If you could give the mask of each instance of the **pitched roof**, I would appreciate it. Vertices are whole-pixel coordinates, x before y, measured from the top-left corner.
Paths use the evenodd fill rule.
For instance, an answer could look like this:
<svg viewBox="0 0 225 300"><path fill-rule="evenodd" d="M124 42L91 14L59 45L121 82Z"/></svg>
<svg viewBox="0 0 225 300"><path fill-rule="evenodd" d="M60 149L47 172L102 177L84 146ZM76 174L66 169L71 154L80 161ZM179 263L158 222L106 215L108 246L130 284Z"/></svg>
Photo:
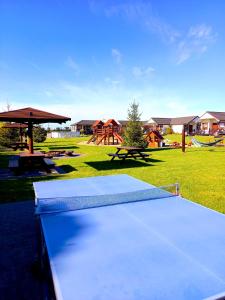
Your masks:
<svg viewBox="0 0 225 300"><path fill-rule="evenodd" d="M157 124L160 125L170 125L171 119L172 118L167 118L155 117L150 118Z"/></svg>
<svg viewBox="0 0 225 300"><path fill-rule="evenodd" d="M88 125L92 126L95 122L97 120L81 120L81 121L71 124L71 126L78 125Z"/></svg>
<svg viewBox="0 0 225 300"><path fill-rule="evenodd" d="M197 116L186 116L188 117L183 117L171 118L171 120L170 124L173 125L181 125L188 124L194 120L195 119L199 117Z"/></svg>
<svg viewBox="0 0 225 300"><path fill-rule="evenodd" d="M225 121L225 112L219 112L207 111L206 113L213 115L212 116L220 121Z"/></svg>
<svg viewBox="0 0 225 300"><path fill-rule="evenodd" d="M104 125L104 127L106 127L110 125L111 124L115 126L119 126L121 124L117 123L114 119L109 119Z"/></svg>
<svg viewBox="0 0 225 300"><path fill-rule="evenodd" d="M150 132L149 133L149 134L154 133L159 139L163 140L164 138L163 137L158 130L154 130Z"/></svg>
<svg viewBox="0 0 225 300"><path fill-rule="evenodd" d="M122 126L126 126L128 122L128 120L118 120L118 121Z"/></svg>
<svg viewBox="0 0 225 300"><path fill-rule="evenodd" d="M126 126L128 124L129 120L118 120L118 121L122 126ZM148 122L146 121L142 121L141 119L140 123L143 125Z"/></svg>
<svg viewBox="0 0 225 300"><path fill-rule="evenodd" d="M104 122L100 120L96 120L92 125L93 128L97 126L98 125L99 125L103 126L104 124Z"/></svg>
<svg viewBox="0 0 225 300"><path fill-rule="evenodd" d="M0 121L24 122L29 122L29 121L35 124L44 123L62 123L71 120L70 118L63 116L54 114L29 107L21 109L15 110L0 113Z"/></svg>

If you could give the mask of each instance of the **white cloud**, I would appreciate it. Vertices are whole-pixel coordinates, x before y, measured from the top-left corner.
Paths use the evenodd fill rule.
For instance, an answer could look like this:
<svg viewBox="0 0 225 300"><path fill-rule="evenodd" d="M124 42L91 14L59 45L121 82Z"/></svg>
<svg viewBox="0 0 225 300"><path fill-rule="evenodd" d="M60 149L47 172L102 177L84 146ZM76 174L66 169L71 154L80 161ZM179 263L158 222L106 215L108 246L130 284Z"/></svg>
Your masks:
<svg viewBox="0 0 225 300"><path fill-rule="evenodd" d="M65 64L69 67L75 71L75 73L78 73L79 71L79 67L78 65L71 56L68 56L66 61Z"/></svg>
<svg viewBox="0 0 225 300"><path fill-rule="evenodd" d="M140 112L143 112L141 119L146 120L153 116L171 117L180 116L191 115L193 111L192 104L185 99L181 99L175 93L168 90L164 90L163 88L157 89L149 85L142 87L129 86L129 89L125 84L119 83L111 84L111 79L106 77L104 81L78 85L74 82L64 81L59 82L56 86L45 90L50 91L54 94L54 97L49 97L48 101L38 106L37 108L71 117L73 122L78 121L81 119L98 119L105 118L126 119L127 115L127 110L130 103L135 99L139 104ZM24 107L30 105L29 101Z"/></svg>
<svg viewBox="0 0 225 300"><path fill-rule="evenodd" d="M121 3L113 2L117 4L112 4L106 1L96 1L92 0L90 3L90 10L94 13L101 13L110 18L116 16L137 24L146 30L157 35L162 41L174 51L175 55L175 60L177 64L181 64L194 56L199 56L207 51L209 47L216 39L216 35L211 27L205 24L202 24L190 27L186 33L182 33L181 30L175 28L170 24L161 18L154 10L150 2L146 1L128 1ZM134 73L138 75L140 70L135 69Z"/></svg>
<svg viewBox="0 0 225 300"><path fill-rule="evenodd" d="M216 36L217 36L213 31L211 26L208 26L204 24L200 24L202 25L192 26L188 31L188 32L178 44L177 47L177 64L179 64L183 63L192 57L196 55L200 55L206 52L211 44L216 41Z"/></svg>
<svg viewBox="0 0 225 300"><path fill-rule="evenodd" d="M172 43L179 37L180 33L176 30L169 24L163 20L154 13L151 3L146 1L127 1L124 3L108 4L108 2L90 1L89 4L90 10L94 13L99 13L99 12L103 13L106 17L110 18L115 16L123 18L130 21L130 22L134 22L145 29L158 35L162 38L165 42Z"/></svg>
<svg viewBox="0 0 225 300"><path fill-rule="evenodd" d="M105 82L111 85L116 87L117 86L122 82L119 80L115 80L109 77L106 77L104 80Z"/></svg>
<svg viewBox="0 0 225 300"><path fill-rule="evenodd" d="M133 76L138 78L151 75L155 72L155 69L151 67L143 68L136 66L134 68L133 66L132 72Z"/></svg>
<svg viewBox="0 0 225 300"><path fill-rule="evenodd" d="M114 47L111 51L112 56L114 60L117 64L120 64L122 60L122 55L120 51L117 49L115 48Z"/></svg>

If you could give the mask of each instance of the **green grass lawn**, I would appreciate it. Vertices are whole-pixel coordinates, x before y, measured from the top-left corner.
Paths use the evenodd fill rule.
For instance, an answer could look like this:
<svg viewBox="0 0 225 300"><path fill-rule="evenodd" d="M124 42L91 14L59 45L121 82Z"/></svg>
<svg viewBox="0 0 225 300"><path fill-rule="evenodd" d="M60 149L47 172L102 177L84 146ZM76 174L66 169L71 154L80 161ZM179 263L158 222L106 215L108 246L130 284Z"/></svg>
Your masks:
<svg viewBox="0 0 225 300"><path fill-rule="evenodd" d="M187 198L221 212L225 213L225 147L193 148L187 148L186 153L182 153L181 149L167 149L163 150L153 149L147 149L151 155L149 161L145 162L141 160L128 160L121 164L118 160L111 162L107 154L116 150L115 146L91 146L80 144L81 141L87 140L87 137L80 138L60 139L48 139L43 143L35 145L36 150L53 150L60 149L73 150L81 156L74 158L61 158L55 160L56 164L65 170L66 174L55 174L42 177L20 179L0 180L0 202L16 201L33 199L34 195L32 185L33 181L41 180L64 179L113 174L128 174L142 180L157 186L171 184L169 183L180 182L182 195ZM0 168L7 167L9 155L15 154L15 151L0 151ZM179 134L166 137L172 141L180 141L181 137ZM212 137L202 137L198 140L207 141L213 141Z"/></svg>

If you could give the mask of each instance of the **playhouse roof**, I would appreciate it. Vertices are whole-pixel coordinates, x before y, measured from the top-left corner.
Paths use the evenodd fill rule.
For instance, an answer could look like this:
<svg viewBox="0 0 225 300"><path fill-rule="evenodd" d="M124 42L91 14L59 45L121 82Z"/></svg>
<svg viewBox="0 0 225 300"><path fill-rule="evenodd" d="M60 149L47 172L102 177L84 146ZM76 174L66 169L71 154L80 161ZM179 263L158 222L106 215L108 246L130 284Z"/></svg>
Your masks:
<svg viewBox="0 0 225 300"><path fill-rule="evenodd" d="M104 125L104 122L100 120L96 120L93 124L92 127L96 127L98 125Z"/></svg>
<svg viewBox="0 0 225 300"><path fill-rule="evenodd" d="M119 126L121 124L117 123L114 119L109 119L104 125L104 127L106 127L110 125L111 124L115 126Z"/></svg>
<svg viewBox="0 0 225 300"><path fill-rule="evenodd" d="M154 130L149 133L151 134L152 133L156 135L159 139L163 140L164 139L163 136L158 132L160 131Z"/></svg>

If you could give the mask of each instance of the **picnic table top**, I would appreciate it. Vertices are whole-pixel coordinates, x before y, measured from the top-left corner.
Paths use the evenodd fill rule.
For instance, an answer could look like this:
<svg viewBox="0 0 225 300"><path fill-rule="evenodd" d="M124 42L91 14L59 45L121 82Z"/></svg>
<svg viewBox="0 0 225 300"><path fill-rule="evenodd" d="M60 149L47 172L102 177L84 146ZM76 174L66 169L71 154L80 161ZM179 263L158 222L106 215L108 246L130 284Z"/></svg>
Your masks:
<svg viewBox="0 0 225 300"><path fill-rule="evenodd" d="M35 152L32 154L28 152L22 152L18 154L20 155L18 156L23 157L44 157L45 155L43 153L39 152Z"/></svg>
<svg viewBox="0 0 225 300"><path fill-rule="evenodd" d="M132 150L144 150L144 148L140 147L126 146L117 146L117 149Z"/></svg>
<svg viewBox="0 0 225 300"><path fill-rule="evenodd" d="M13 142L15 143L11 143L11 145L27 145L27 142Z"/></svg>

